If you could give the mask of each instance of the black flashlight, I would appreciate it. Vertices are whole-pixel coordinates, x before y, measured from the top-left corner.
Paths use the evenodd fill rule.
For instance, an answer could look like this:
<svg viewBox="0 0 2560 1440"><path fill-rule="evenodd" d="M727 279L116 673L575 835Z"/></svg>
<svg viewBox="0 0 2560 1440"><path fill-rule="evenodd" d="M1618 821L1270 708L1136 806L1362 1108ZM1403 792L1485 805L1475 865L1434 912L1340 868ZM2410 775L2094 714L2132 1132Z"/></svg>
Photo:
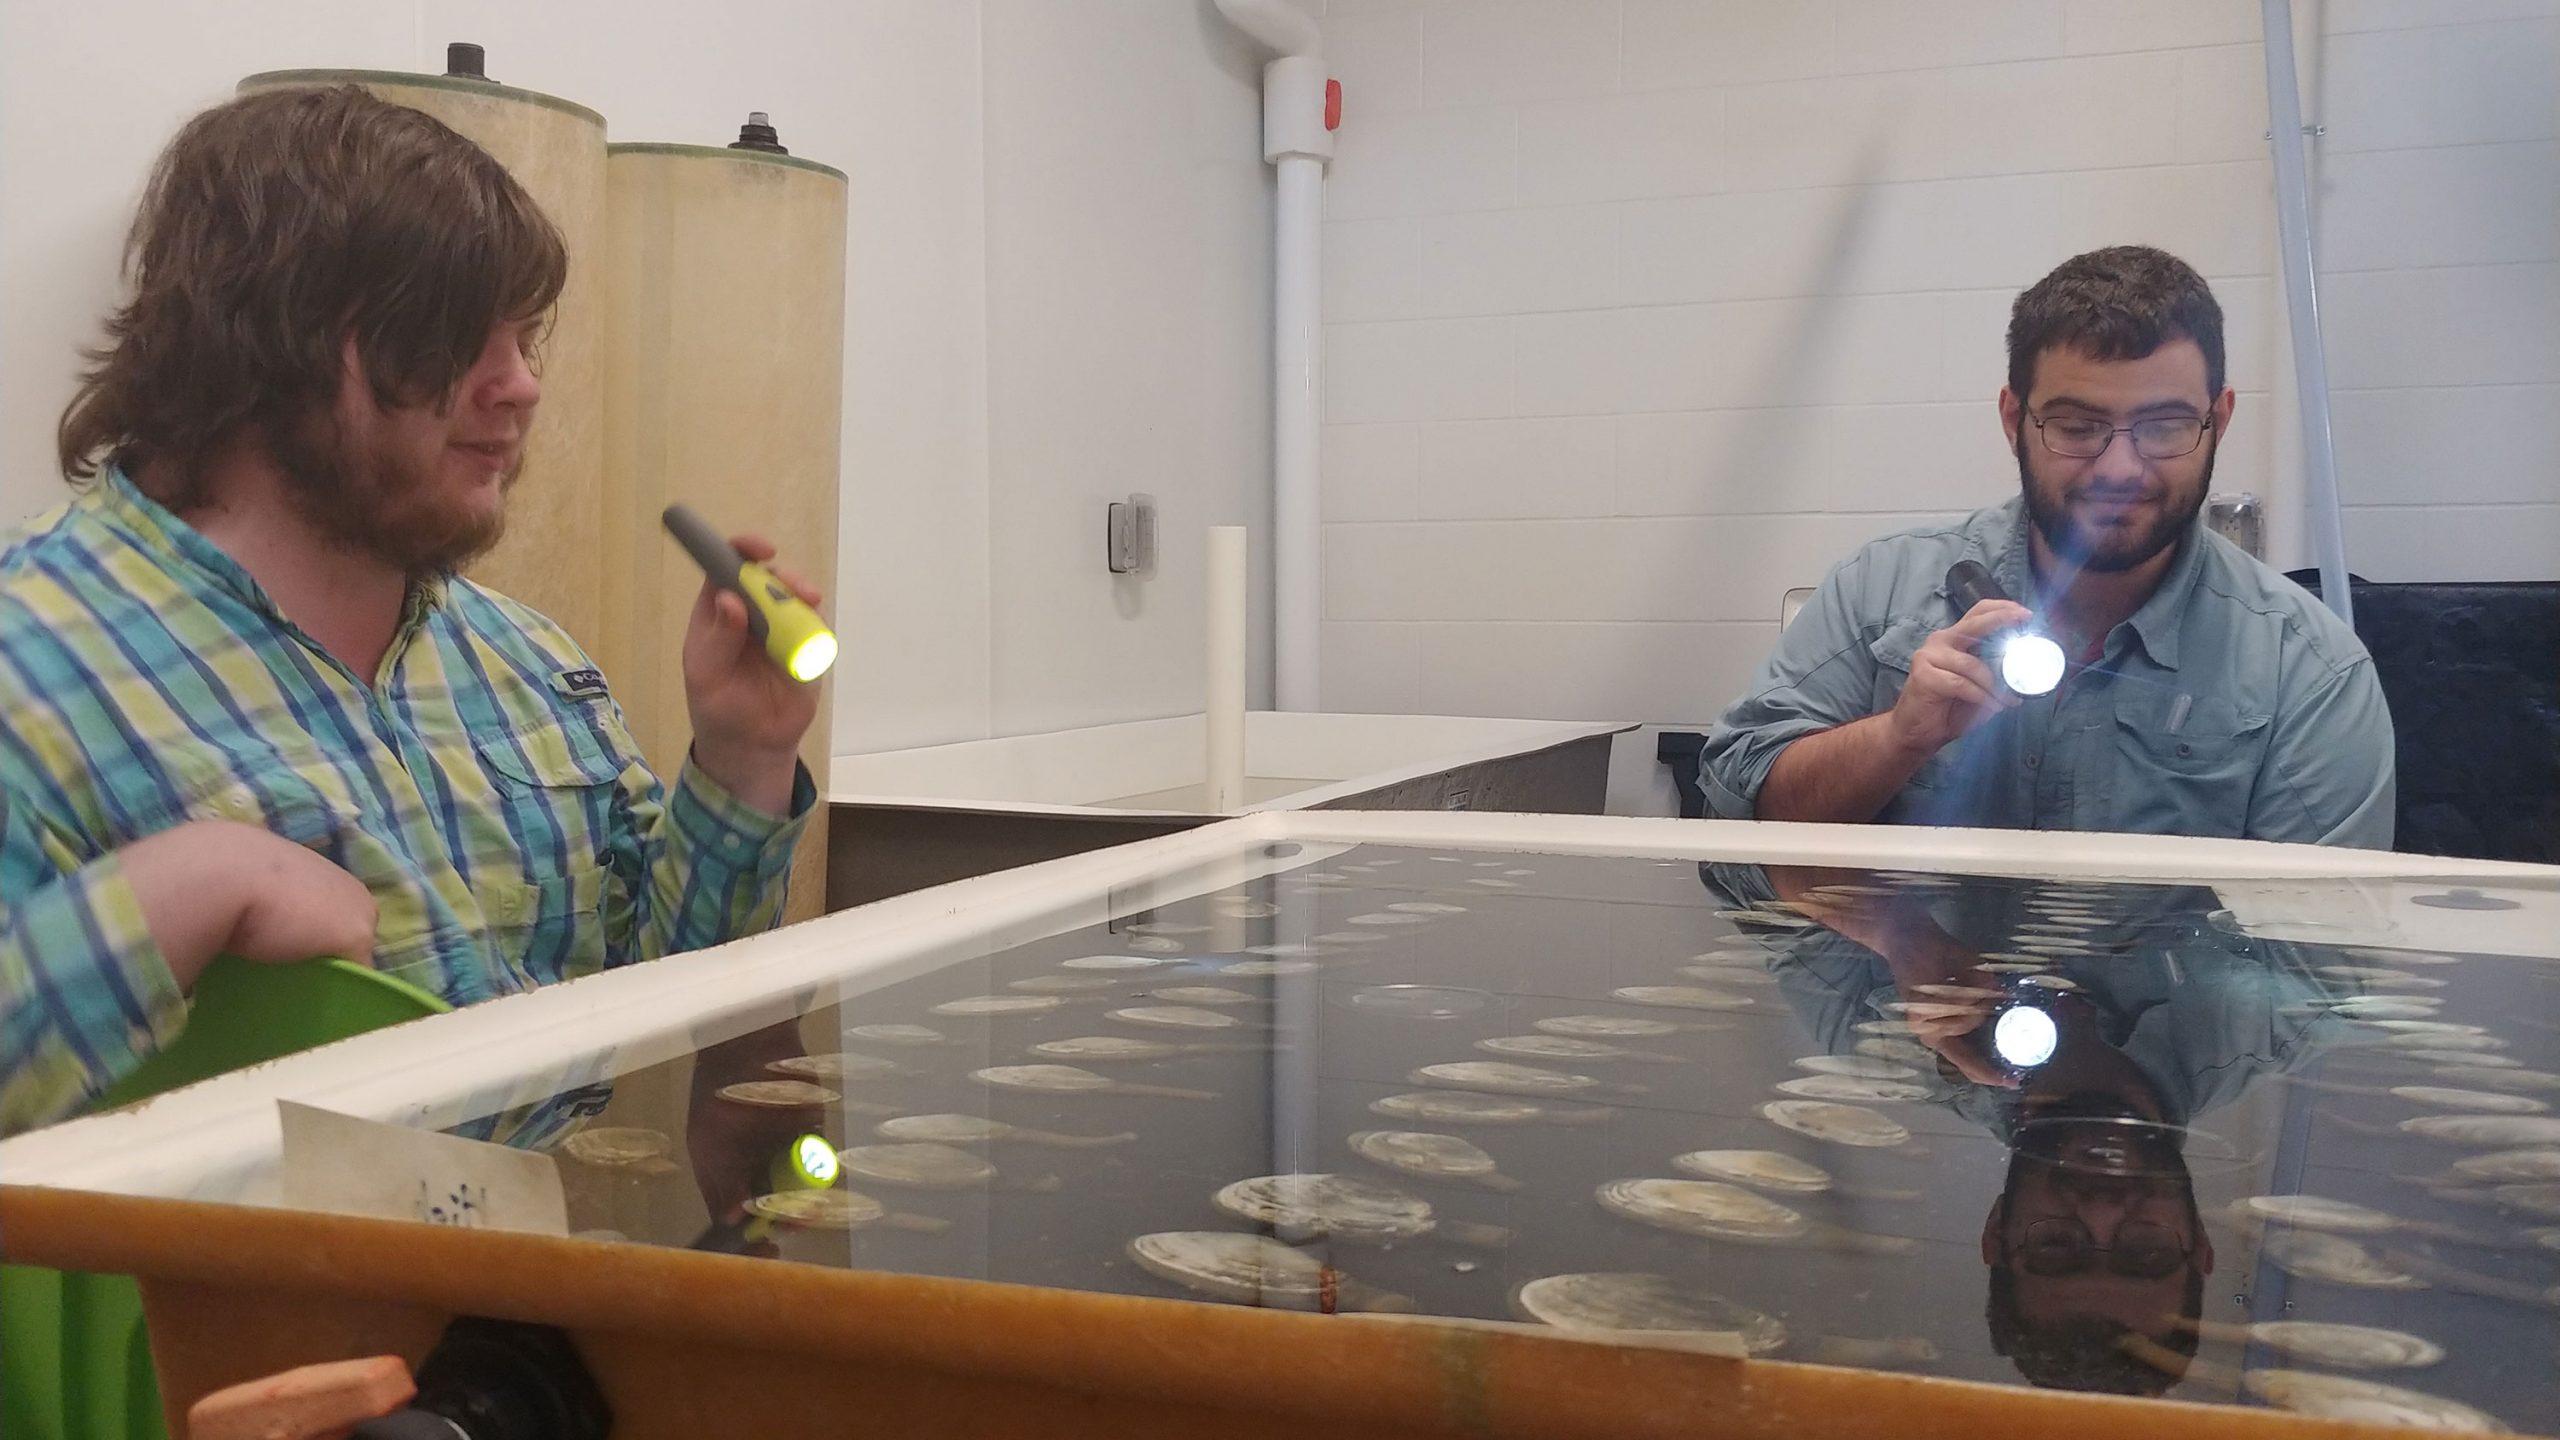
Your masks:
<svg viewBox="0 0 2560 1440"><path fill-rule="evenodd" d="M2035 696L2051 692L2060 682L2068 666L2060 645L2031 623L2004 632L1992 638L1987 647L2005 685L2020 696ZM1961 617L1986 600L2011 600L1984 565L1967 558L1950 567L1945 583Z"/></svg>

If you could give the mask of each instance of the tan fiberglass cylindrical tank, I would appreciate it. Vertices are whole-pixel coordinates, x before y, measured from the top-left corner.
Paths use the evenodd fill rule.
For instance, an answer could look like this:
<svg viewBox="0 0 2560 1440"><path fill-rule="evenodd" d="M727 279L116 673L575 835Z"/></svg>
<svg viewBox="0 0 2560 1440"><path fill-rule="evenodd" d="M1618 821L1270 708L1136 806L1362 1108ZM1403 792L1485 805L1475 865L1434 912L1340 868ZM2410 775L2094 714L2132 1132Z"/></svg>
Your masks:
<svg viewBox="0 0 2560 1440"><path fill-rule="evenodd" d="M842 386L847 185L842 172L777 152L685 145L619 144L610 147L604 253L606 461L605 607L607 646L631 660L614 684L644 750L660 773L672 776L690 744L679 645L702 578L657 521L667 503L688 503L724 533L758 533L780 546L778 563L830 591L835 584ZM826 825L823 813L808 826L795 862L791 919L808 918L824 910ZM824 793L829 759L832 678L801 753Z"/></svg>
<svg viewBox="0 0 2560 1440"><path fill-rule="evenodd" d="M617 684L629 658L611 651L604 622L602 296L598 262L605 216L606 128L602 115L565 100L476 78L357 70L286 70L253 75L239 83L240 94L287 88L353 84L387 100L427 113L496 156L562 233L569 257L568 279L542 350L542 397L520 478L508 501L508 529L499 546L468 570L471 577L561 623Z"/></svg>

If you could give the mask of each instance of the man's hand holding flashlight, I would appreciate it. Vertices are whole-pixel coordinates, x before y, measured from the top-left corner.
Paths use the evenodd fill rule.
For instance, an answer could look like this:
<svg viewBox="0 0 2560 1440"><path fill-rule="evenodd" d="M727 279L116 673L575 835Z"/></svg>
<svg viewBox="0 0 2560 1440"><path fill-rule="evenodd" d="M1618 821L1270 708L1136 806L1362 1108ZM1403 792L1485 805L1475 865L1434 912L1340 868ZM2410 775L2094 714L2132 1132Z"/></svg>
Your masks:
<svg viewBox="0 0 2560 1440"><path fill-rule="evenodd" d="M1896 745L1916 756L1932 755L1992 715L2017 704L2018 696L2003 685L1982 652L1988 641L2029 624L2033 618L2028 608L2009 600L1983 600L1954 625L1931 635L1913 656L1909 678L1888 717Z"/></svg>
<svg viewBox="0 0 2560 1440"><path fill-rule="evenodd" d="M750 634L745 601L707 582L697 597L683 645L683 676L694 737L694 760L709 777L747 805L771 815L786 815L791 801L798 745L816 716L820 687L794 680L767 655L762 642ZM761 536L739 535L731 541L747 560L770 563L776 548ZM814 608L823 602L820 592L787 569L775 568L774 575Z"/></svg>

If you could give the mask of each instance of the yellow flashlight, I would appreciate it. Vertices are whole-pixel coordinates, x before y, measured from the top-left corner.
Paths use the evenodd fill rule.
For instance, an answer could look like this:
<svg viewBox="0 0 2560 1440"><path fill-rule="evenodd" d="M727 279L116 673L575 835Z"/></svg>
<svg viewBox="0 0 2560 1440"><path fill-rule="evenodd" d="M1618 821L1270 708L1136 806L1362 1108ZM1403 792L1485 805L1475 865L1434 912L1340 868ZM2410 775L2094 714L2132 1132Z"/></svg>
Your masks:
<svg viewBox="0 0 2560 1440"><path fill-rule="evenodd" d="M794 679L806 683L822 677L838 657L838 641L815 610L763 566L746 559L688 506L668 505L662 516L663 524L717 586L739 596L746 605L750 633Z"/></svg>

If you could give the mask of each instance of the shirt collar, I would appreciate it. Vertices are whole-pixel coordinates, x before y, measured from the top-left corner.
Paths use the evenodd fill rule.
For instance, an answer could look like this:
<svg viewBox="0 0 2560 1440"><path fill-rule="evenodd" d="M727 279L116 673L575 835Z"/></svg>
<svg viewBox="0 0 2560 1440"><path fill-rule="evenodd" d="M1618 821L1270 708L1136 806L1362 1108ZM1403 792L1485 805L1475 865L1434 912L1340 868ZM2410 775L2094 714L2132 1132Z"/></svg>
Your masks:
<svg viewBox="0 0 2560 1440"><path fill-rule="evenodd" d="M97 492L102 511L144 549L165 563L183 564L265 616L282 618L270 595L236 560L153 498L141 491L120 468L109 466Z"/></svg>
<svg viewBox="0 0 2560 1440"><path fill-rule="evenodd" d="M2205 542L2200 521L2191 522L2170 565L2152 593L2125 623L2152 661L2164 669L2177 670L2184 611L2201 572ZM1998 582L2014 597L2035 594L2026 509L2021 496L1999 508L2006 521L2007 537L1997 552L1984 557Z"/></svg>
<svg viewBox="0 0 2560 1440"><path fill-rule="evenodd" d="M2185 609L2200 576L2207 541L2200 521L2191 522L2178 544L2178 552L2149 599L2126 621L2154 663L2165 669L2177 670Z"/></svg>

